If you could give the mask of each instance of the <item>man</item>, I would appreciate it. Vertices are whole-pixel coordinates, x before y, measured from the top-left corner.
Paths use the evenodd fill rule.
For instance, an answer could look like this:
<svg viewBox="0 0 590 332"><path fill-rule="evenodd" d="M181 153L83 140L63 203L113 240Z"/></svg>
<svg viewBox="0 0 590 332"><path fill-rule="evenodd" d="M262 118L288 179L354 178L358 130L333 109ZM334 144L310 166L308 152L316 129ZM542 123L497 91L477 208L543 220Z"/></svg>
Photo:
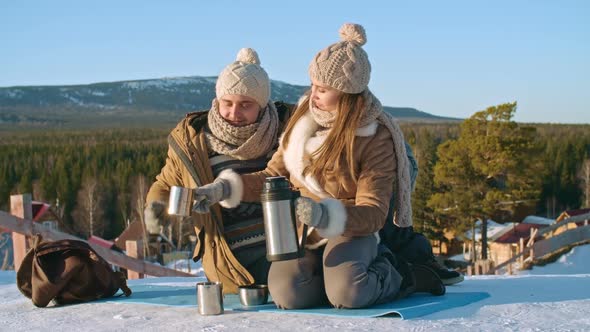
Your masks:
<svg viewBox="0 0 590 332"><path fill-rule="evenodd" d="M166 218L166 208L171 186L194 188L213 182L216 177L223 178L229 173L223 171L231 169L240 174L264 169L278 144L278 137L290 115L290 108L286 104L270 102L270 81L266 72L261 66L257 53L251 49L246 48L239 51L236 61L230 64L220 73L216 85L216 96L209 111L189 113L170 133L168 155L165 165L148 192L145 213L146 226L150 233L160 233ZM219 205L212 206L209 214L191 214L197 237L197 243L192 260L201 260L207 279L222 282L224 293L236 293L238 286L256 283L266 283L270 263L266 259L266 252L262 211L260 203L238 202L230 197Z"/></svg>

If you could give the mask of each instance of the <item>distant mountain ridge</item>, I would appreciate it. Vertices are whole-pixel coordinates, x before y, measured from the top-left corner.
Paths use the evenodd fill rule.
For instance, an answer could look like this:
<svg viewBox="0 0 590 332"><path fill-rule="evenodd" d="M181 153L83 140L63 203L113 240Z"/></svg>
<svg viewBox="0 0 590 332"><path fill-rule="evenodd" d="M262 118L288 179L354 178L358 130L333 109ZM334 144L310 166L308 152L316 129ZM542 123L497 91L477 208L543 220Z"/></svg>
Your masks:
<svg viewBox="0 0 590 332"><path fill-rule="evenodd" d="M101 114L115 119L117 115L165 114L180 114L209 108L215 95L215 84L217 77L190 76L192 77L180 77L87 84L86 85L48 86L20 86L0 88L0 123L67 123L68 115L77 116ZM457 121L458 119L437 116L411 108L385 107L384 109L401 120L438 122ZM271 99L294 103L308 87L272 80L271 85Z"/></svg>

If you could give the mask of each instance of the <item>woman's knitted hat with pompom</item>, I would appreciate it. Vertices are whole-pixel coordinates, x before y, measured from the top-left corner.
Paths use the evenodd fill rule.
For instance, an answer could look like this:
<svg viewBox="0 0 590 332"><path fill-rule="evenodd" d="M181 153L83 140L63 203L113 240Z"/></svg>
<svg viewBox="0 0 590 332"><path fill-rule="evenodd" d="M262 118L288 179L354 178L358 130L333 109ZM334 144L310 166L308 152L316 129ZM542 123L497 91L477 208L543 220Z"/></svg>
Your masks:
<svg viewBox="0 0 590 332"><path fill-rule="evenodd" d="M270 95L270 81L267 73L260 65L260 61L256 51L250 48L243 48L237 53L236 61L227 66L219 75L216 85L216 96L218 99L228 94L237 95L243 95L253 98L261 107L265 107L269 101Z"/></svg>
<svg viewBox="0 0 590 332"><path fill-rule="evenodd" d="M339 30L341 41L331 45L319 52L313 59L309 67L309 72L310 78L335 89L347 93L354 94L363 92L367 87L369 82L371 67L367 54L361 46L366 43L366 36L364 28L361 25L349 23L345 23Z"/></svg>

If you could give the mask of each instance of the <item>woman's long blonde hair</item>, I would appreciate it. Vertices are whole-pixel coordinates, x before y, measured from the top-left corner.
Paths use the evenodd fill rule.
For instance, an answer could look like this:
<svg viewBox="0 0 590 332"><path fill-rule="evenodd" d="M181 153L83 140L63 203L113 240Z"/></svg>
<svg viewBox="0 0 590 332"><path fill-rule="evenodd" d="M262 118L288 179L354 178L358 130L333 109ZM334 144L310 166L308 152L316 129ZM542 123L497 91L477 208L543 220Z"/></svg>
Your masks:
<svg viewBox="0 0 590 332"><path fill-rule="evenodd" d="M337 105L337 115L334 123L324 143L312 154L309 166L304 169L304 174L311 174L322 183L323 175L327 170L342 171L346 164L348 166L347 170L354 181L357 182L357 175L358 171L355 167L353 145L354 147L356 129L358 128L364 111L364 99L362 93L356 94L351 94L343 93ZM284 148L287 148L292 131L295 124L303 115L309 111L309 102L310 94L309 91L305 94L305 98L299 104L296 110L287 125L282 142Z"/></svg>

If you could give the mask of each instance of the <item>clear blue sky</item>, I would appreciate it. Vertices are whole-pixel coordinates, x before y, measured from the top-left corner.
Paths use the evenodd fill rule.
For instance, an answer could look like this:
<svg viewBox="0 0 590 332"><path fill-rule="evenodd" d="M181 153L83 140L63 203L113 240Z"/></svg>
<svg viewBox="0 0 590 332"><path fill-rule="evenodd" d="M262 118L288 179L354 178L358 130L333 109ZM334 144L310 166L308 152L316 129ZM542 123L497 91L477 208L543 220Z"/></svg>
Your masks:
<svg viewBox="0 0 590 332"><path fill-rule="evenodd" d="M0 1L0 87L30 85L59 85L194 75L213 76L234 59L241 46L255 48L271 78L295 84L308 84L307 66L312 57L321 49L338 40L338 29L343 22L361 23L366 28L368 41L365 47L373 67L370 87L385 105L414 107L423 111L443 116L468 117L476 111L505 102L517 101L519 105L515 120L526 122L590 123L590 1L533 1L357 1L306 1L230 1L226 0L192 1L63 1L59 0L43 1Z"/></svg>

